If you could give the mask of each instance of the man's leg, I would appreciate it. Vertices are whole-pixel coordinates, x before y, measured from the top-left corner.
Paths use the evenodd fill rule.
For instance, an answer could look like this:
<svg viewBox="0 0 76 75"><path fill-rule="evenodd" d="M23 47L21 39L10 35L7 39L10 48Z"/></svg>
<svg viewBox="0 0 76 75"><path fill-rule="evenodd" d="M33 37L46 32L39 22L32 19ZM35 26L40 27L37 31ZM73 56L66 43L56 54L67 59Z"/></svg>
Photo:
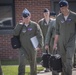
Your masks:
<svg viewBox="0 0 76 75"><path fill-rule="evenodd" d="M37 75L37 67L36 63L32 62L30 62L30 75Z"/></svg>
<svg viewBox="0 0 76 75"><path fill-rule="evenodd" d="M66 75L66 69L65 71L66 67L66 51L64 47L64 45L60 40L59 45L60 53L62 61L62 71L61 75Z"/></svg>
<svg viewBox="0 0 76 75"><path fill-rule="evenodd" d="M74 48L72 47L67 47L67 48L63 50L63 46L61 49L62 64L63 66L62 70L62 74L60 75L72 75L72 58L74 54Z"/></svg>
<svg viewBox="0 0 76 75"><path fill-rule="evenodd" d="M25 57L23 51L20 50L19 55L19 64L18 71L18 75L25 75Z"/></svg>
<svg viewBox="0 0 76 75"><path fill-rule="evenodd" d="M73 66L72 59L74 55L75 50L74 47L67 47L66 58L66 65L67 75L72 75L72 68Z"/></svg>
<svg viewBox="0 0 76 75"><path fill-rule="evenodd" d="M30 75L37 75L37 63L36 59L37 55L37 50L34 54L34 51L33 53L30 60L29 59L30 65Z"/></svg>

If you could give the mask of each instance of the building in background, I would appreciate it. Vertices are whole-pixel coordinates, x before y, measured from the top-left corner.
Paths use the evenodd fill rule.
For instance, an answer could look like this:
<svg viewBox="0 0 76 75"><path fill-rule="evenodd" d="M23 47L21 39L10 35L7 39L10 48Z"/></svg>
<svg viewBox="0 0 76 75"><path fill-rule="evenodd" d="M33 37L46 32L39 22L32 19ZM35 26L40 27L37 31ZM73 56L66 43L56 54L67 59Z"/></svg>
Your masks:
<svg viewBox="0 0 76 75"><path fill-rule="evenodd" d="M16 23L17 23L22 19L21 15L23 14L21 14L24 8L30 9L28 10L30 11L32 15L31 14L32 18L30 18L34 21L39 22L37 21L43 17L42 13L43 15L43 9L46 8L48 8L51 12L51 10L56 12L57 14L59 13L59 9L58 4L59 0L0 0L0 59L4 60L9 59L14 59L14 60L18 58L18 49L16 50L17 49L12 49L10 40L12 36L13 28L15 27ZM75 10L76 4L75 5L76 1L76 0L67 0L69 3L71 11L72 10L76 12L76 8ZM38 56L42 55L41 54L40 50L38 53Z"/></svg>

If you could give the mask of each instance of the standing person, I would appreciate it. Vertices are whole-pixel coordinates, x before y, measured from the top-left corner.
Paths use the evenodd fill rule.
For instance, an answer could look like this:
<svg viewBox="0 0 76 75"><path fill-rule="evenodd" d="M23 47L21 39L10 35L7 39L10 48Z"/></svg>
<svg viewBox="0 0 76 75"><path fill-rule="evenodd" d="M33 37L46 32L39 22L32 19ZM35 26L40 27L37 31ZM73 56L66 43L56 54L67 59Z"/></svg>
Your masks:
<svg viewBox="0 0 76 75"><path fill-rule="evenodd" d="M40 28L38 24L32 21L31 20L31 13L25 8L22 13L23 22L18 24L15 28L14 30L14 34L15 36L19 35L20 36L21 48L19 50L20 55L19 58L19 64L18 71L18 75L25 75L25 72L26 60L28 60L30 65L30 73L31 71L30 75L37 75L37 69L36 60L37 54L37 50L41 50L42 46L42 33ZM38 40L39 43L38 44L37 48L34 49L33 45L31 41L32 36L33 37L36 36Z"/></svg>
<svg viewBox="0 0 76 75"><path fill-rule="evenodd" d="M47 30L50 24L51 20L49 16L50 14L50 12L46 7L43 12L43 16L45 17L40 20L38 21L40 22L38 22L42 31L44 40L45 40L45 35L46 37ZM48 72L50 70L47 68L46 67L45 72ZM43 50L45 53L45 48L43 46ZM45 43L45 42L44 41L44 43Z"/></svg>
<svg viewBox="0 0 76 75"><path fill-rule="evenodd" d="M56 13L55 12L52 12L50 13L50 17L53 20L51 21L51 25L49 27L45 38L45 49L48 50L48 48L50 53L52 53L53 50L53 45L54 45L54 37L55 37L55 27L56 27ZM52 70L52 75L59 75L59 73L57 71ZM50 49L49 49L50 48Z"/></svg>
<svg viewBox="0 0 76 75"><path fill-rule="evenodd" d="M60 55L61 53L62 60L62 64L63 68L62 71L62 75L72 75L72 59L74 55L75 49L75 42L76 28L76 13L71 11L70 9L69 11L69 5L67 1L65 0L61 1L59 3L61 13L57 16L56 21L56 32L54 44L53 49L55 49L56 48L58 39L59 39Z"/></svg>

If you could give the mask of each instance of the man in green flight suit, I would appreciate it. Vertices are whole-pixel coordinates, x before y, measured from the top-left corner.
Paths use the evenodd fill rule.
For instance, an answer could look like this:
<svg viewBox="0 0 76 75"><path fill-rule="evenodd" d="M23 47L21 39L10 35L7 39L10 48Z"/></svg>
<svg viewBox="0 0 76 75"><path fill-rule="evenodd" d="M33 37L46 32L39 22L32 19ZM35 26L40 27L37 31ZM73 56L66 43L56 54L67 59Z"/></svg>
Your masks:
<svg viewBox="0 0 76 75"><path fill-rule="evenodd" d="M45 45L45 37L49 26L51 22L50 16L50 12L46 7L43 11L44 18L40 19L38 22L42 31L43 35L44 43ZM46 67L45 72L48 72L50 70L47 68ZM43 50L45 53L45 48L43 46Z"/></svg>
<svg viewBox="0 0 76 75"><path fill-rule="evenodd" d="M72 10L69 10L68 6L69 8L69 6L67 1L65 0L61 0L59 3L61 13L57 16L56 21L56 32L54 44L53 49L55 49L56 48L58 39L59 39L60 55L61 53L62 63L62 67L63 65L62 71L62 75L72 75L72 59L74 55L75 51L75 42L76 28L76 13L71 11Z"/></svg>
<svg viewBox="0 0 76 75"><path fill-rule="evenodd" d="M45 49L48 50L49 49L49 52L52 54L54 42L55 35L55 31L56 27L55 29L56 25L56 13L53 11L50 12L50 17L52 20L50 26L49 25L48 29L45 39ZM52 75L58 75L60 74L56 71L52 70ZM50 47L50 49L48 48ZM58 50L58 52L59 52L59 51Z"/></svg>
<svg viewBox="0 0 76 75"><path fill-rule="evenodd" d="M26 60L28 60L30 65L30 73L31 71L30 75L37 75L37 69L36 60L37 54L37 50L41 50L42 46L42 36L43 38L41 30L38 24L37 23L30 20L31 16L31 13L25 8L22 13L22 17L23 19L22 23L20 23L15 27L14 32L14 36L20 35L18 36L20 36L21 48L19 50L19 56L20 54L19 58L19 62L18 75L25 75L25 72ZM38 40L38 46L35 48L34 49L33 43L34 41L35 43L35 38L33 42L31 40L31 38L35 37L36 35L36 39Z"/></svg>
<svg viewBox="0 0 76 75"><path fill-rule="evenodd" d="M55 16L56 18L56 13L53 11L50 12L50 17L52 20L48 28L47 33L45 39L45 49L50 51L50 52L50 54L53 48L54 41L55 31L56 20ZM49 49L50 46L50 50Z"/></svg>

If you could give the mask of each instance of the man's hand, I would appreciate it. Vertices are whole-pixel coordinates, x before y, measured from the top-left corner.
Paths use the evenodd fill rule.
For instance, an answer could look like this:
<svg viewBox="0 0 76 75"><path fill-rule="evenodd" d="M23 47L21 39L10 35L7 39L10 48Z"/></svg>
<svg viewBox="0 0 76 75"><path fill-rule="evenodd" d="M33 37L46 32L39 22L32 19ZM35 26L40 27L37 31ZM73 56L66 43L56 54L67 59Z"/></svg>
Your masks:
<svg viewBox="0 0 76 75"><path fill-rule="evenodd" d="M45 50L49 50L49 46L47 45L45 45Z"/></svg>
<svg viewBox="0 0 76 75"><path fill-rule="evenodd" d="M54 44L53 46L53 50L57 50L57 44L59 36L60 35L55 35Z"/></svg>
<svg viewBox="0 0 76 75"><path fill-rule="evenodd" d="M40 50L42 49L38 47L34 50Z"/></svg>
<svg viewBox="0 0 76 75"><path fill-rule="evenodd" d="M54 44L53 46L53 50L57 50L57 44Z"/></svg>
<svg viewBox="0 0 76 75"><path fill-rule="evenodd" d="M20 20L19 21L20 25L22 25L26 22L24 21L26 20L22 19Z"/></svg>

